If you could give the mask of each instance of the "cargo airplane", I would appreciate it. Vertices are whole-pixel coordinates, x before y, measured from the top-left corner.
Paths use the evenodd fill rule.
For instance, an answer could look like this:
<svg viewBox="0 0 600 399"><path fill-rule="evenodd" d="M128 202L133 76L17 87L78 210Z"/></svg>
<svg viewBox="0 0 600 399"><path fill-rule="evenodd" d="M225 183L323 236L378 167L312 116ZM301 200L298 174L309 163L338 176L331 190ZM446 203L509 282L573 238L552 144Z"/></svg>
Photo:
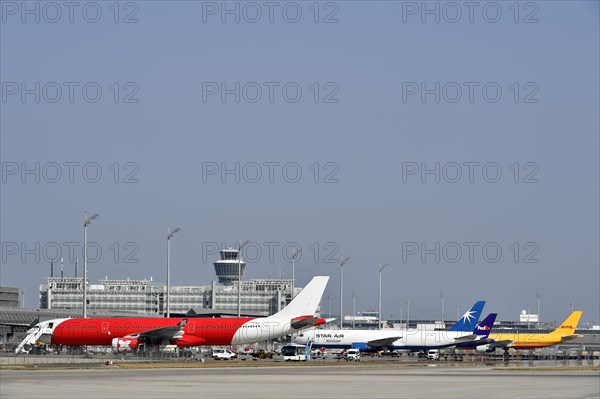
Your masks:
<svg viewBox="0 0 600 399"><path fill-rule="evenodd" d="M222 318L80 318L58 319L39 322L27 332L26 338L20 343L15 352L19 353L27 344L34 345L40 342L53 345L112 345L114 352L121 353L133 350L140 344L176 345L180 347L188 347L206 345L231 345L246 344L273 339L297 332L302 329L322 324L327 321L315 315L329 277L325 276L315 276L304 288L285 308L272 316L261 318L240 317Z"/></svg>
<svg viewBox="0 0 600 399"><path fill-rule="evenodd" d="M550 333L534 333L525 331L519 332L510 332L494 333L490 334L489 339L494 341L488 344L477 346L477 350L481 352L493 352L496 348L500 348L506 351L511 348L518 350L522 350L541 348L559 344L582 337L574 332L582 315L582 311L574 311L560 326Z"/></svg>
<svg viewBox="0 0 600 399"><path fill-rule="evenodd" d="M404 329L396 330L392 329L376 330L338 330L310 329L302 332L294 339L294 343L304 345L310 342L315 347L346 349L353 348L365 352L371 352L383 350L424 351L435 349L451 347L474 347L489 342L488 337L497 314L490 314L481 324L477 324L484 305L486 301L479 301L470 309L447 331L437 331L414 329Z"/></svg>

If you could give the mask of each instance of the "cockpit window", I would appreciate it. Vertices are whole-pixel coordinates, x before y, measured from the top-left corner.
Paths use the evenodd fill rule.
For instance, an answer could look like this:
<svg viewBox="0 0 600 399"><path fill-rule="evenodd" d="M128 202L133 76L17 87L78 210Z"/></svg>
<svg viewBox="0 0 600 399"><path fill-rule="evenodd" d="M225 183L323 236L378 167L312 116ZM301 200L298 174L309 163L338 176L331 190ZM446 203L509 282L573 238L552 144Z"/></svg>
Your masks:
<svg viewBox="0 0 600 399"><path fill-rule="evenodd" d="M48 328L52 328L53 327L53 323L48 323Z"/></svg>

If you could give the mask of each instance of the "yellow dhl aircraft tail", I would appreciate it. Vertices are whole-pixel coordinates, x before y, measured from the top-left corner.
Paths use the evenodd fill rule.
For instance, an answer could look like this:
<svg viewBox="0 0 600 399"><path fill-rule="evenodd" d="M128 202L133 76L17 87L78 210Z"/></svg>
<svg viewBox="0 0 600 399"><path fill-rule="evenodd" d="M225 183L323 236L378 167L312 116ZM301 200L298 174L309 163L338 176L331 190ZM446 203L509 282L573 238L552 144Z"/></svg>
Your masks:
<svg viewBox="0 0 600 399"><path fill-rule="evenodd" d="M582 315L582 311L574 311L559 327L549 334L557 338L560 338L560 341L565 342L579 337L579 335L575 334L575 331Z"/></svg>

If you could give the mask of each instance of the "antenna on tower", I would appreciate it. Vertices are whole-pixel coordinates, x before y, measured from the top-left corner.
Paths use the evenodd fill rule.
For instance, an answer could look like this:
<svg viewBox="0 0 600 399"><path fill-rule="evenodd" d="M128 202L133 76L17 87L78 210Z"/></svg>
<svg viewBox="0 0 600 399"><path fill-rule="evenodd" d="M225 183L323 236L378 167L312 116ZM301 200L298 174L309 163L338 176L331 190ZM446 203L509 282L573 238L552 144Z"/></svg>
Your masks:
<svg viewBox="0 0 600 399"><path fill-rule="evenodd" d="M53 275L53 263L54 259L52 259L50 263L50 273L51 271L50 276L52 279Z"/></svg>
<svg viewBox="0 0 600 399"><path fill-rule="evenodd" d="M65 258L61 257L61 279L65 278L64 277L64 259Z"/></svg>
<svg viewBox="0 0 600 399"><path fill-rule="evenodd" d="M75 273L74 277L77 277L78 269L78 258L76 258L75 263Z"/></svg>

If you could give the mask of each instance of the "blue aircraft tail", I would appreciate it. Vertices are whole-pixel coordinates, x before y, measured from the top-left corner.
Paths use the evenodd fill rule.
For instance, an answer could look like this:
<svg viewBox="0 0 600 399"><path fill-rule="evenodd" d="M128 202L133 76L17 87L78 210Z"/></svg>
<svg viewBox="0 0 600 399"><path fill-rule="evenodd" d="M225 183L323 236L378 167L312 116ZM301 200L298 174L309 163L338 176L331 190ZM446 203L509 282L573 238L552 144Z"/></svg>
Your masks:
<svg viewBox="0 0 600 399"><path fill-rule="evenodd" d="M478 322L484 306L486 301L478 301L448 330L450 331L473 332Z"/></svg>
<svg viewBox="0 0 600 399"><path fill-rule="evenodd" d="M483 338L487 338L489 335L491 331L497 315L496 313L490 313L481 323L477 324L477 325L474 331L473 330L474 335L480 336Z"/></svg>

